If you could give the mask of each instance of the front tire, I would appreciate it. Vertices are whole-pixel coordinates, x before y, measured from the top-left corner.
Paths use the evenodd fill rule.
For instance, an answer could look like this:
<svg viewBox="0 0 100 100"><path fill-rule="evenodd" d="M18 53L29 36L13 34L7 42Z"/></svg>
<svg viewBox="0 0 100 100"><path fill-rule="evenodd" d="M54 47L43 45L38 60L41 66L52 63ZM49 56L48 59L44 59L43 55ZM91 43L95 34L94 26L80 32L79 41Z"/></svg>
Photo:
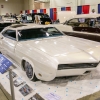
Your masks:
<svg viewBox="0 0 100 100"><path fill-rule="evenodd" d="M37 81L37 78L33 70L33 68L30 63L29 63L25 61L25 62L24 66L25 70L27 76L30 80Z"/></svg>

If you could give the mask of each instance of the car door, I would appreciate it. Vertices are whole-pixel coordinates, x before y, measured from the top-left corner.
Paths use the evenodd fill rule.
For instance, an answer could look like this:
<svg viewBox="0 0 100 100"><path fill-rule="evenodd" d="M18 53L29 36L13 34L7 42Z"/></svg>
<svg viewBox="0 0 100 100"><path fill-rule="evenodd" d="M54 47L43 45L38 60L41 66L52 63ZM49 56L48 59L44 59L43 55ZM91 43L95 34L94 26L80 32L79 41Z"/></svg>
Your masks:
<svg viewBox="0 0 100 100"><path fill-rule="evenodd" d="M87 27L87 31L85 32L96 33L97 33L97 28L95 27Z"/></svg>
<svg viewBox="0 0 100 100"><path fill-rule="evenodd" d="M16 58L15 52L15 48L17 43L16 35L16 31L14 30L7 30L2 33L2 38L0 35L0 40L1 52L5 55L9 57L13 60L17 59Z"/></svg>

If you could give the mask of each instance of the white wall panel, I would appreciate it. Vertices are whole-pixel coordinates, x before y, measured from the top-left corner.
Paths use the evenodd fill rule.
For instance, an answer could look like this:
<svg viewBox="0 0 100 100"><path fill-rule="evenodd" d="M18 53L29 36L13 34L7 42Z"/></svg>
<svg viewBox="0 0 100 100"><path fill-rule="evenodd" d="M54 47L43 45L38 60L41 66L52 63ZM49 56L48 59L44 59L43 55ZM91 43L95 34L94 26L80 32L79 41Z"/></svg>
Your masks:
<svg viewBox="0 0 100 100"><path fill-rule="evenodd" d="M85 4L93 5L98 4L100 3L100 0L84 0L85 2Z"/></svg>
<svg viewBox="0 0 100 100"><path fill-rule="evenodd" d="M80 5L80 0L50 0L50 8L54 8L57 7L55 8L64 7L71 7L72 12L73 11L76 11L77 7L77 5Z"/></svg>
<svg viewBox="0 0 100 100"><path fill-rule="evenodd" d="M28 10L29 8L29 0L24 0L24 9L22 10Z"/></svg>
<svg viewBox="0 0 100 100"><path fill-rule="evenodd" d="M85 0L85 4L90 5L90 11L91 13L92 9L96 9L95 10L98 14L98 5L100 2L100 0Z"/></svg>
<svg viewBox="0 0 100 100"><path fill-rule="evenodd" d="M39 7L42 9L47 8L45 9L54 8L66 7L70 6L72 11L77 11L77 6L84 5L90 5L90 13L92 9L95 9L97 13L97 8L99 7L97 7L100 2L100 0L50 0L50 3L45 3L41 6ZM36 8L34 5L34 0L24 0L24 10L29 10L27 9L31 10Z"/></svg>
<svg viewBox="0 0 100 100"><path fill-rule="evenodd" d="M96 13L98 13L98 6L96 5L91 5L90 7L90 11L91 13L92 9L95 9Z"/></svg>
<svg viewBox="0 0 100 100"><path fill-rule="evenodd" d="M37 9L37 13L40 13L40 9Z"/></svg>
<svg viewBox="0 0 100 100"><path fill-rule="evenodd" d="M50 7L61 7L66 6L64 7L69 6L76 6L77 2L76 4L76 0L50 0Z"/></svg>
<svg viewBox="0 0 100 100"><path fill-rule="evenodd" d="M45 3L44 6L44 8L48 9L49 7L50 9L50 1L49 3Z"/></svg>
<svg viewBox="0 0 100 100"><path fill-rule="evenodd" d="M15 14L13 13L19 14L22 9L23 11L24 3L23 5L23 0L10 0L6 1L4 0L0 0L0 14L3 15L7 13L11 13ZM5 7L1 8L1 6L2 5Z"/></svg>
<svg viewBox="0 0 100 100"><path fill-rule="evenodd" d="M29 8L30 10L34 9L34 0L29 0ZM26 0L25 1L26 3Z"/></svg>
<svg viewBox="0 0 100 100"><path fill-rule="evenodd" d="M46 13L50 16L50 9L46 9Z"/></svg>

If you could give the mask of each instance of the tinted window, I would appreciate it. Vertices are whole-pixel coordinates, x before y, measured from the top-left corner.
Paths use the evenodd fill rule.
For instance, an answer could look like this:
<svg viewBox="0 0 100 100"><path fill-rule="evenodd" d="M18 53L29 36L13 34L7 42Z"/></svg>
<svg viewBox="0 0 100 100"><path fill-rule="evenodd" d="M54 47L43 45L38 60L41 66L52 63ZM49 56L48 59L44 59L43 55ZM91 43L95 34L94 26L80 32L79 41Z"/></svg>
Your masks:
<svg viewBox="0 0 100 100"><path fill-rule="evenodd" d="M3 32L3 36L4 36L11 39L16 40L16 31L12 30L8 30L5 32Z"/></svg>
<svg viewBox="0 0 100 100"><path fill-rule="evenodd" d="M76 18L72 19L68 21L67 21L63 24L71 25L69 26L82 27L91 27L95 26L96 22L95 23L96 19L94 18Z"/></svg>
<svg viewBox="0 0 100 100"><path fill-rule="evenodd" d="M79 22L78 19L73 19L68 22L70 23L74 23L72 22L76 23L74 22Z"/></svg>
<svg viewBox="0 0 100 100"><path fill-rule="evenodd" d="M74 23L79 23L79 19L77 18L73 18L75 19L72 19L68 21L67 21L63 24L74 26Z"/></svg>
<svg viewBox="0 0 100 100"><path fill-rule="evenodd" d="M64 35L62 33L55 28L53 27L49 27L47 28L38 28L34 29L20 30L18 32L19 36L19 40L27 40L31 39L44 38L52 37Z"/></svg>

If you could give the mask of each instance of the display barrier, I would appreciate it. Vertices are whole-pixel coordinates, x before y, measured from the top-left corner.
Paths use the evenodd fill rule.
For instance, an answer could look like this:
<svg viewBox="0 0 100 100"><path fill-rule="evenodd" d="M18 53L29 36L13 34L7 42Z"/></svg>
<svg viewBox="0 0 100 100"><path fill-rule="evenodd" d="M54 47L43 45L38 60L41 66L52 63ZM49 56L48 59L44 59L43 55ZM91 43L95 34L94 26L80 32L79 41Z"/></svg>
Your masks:
<svg viewBox="0 0 100 100"><path fill-rule="evenodd" d="M14 88L13 81L12 73L12 69L9 68L12 66L12 62L7 59L6 57L1 54L0 55L0 71L3 75L8 69L9 73L10 85L11 90L11 94L12 100L15 100Z"/></svg>

